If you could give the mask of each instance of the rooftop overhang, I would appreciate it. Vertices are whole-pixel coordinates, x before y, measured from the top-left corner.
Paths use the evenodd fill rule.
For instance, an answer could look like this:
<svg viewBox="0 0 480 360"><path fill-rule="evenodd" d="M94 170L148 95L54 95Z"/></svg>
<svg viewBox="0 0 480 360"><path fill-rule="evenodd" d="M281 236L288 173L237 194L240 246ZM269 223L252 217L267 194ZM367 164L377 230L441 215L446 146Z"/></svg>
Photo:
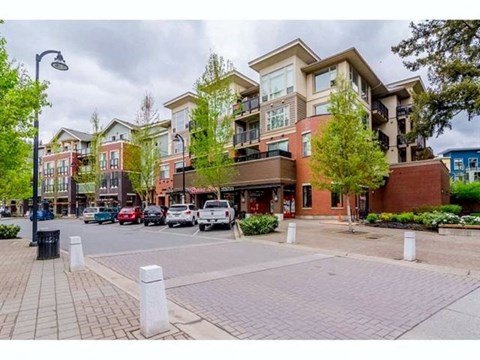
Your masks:
<svg viewBox="0 0 480 360"><path fill-rule="evenodd" d="M296 39L268 53L249 62L248 65L253 69L258 72L267 67L275 64L283 60L293 56L297 56L305 62L305 63L310 64L321 59L301 40Z"/></svg>
<svg viewBox="0 0 480 360"><path fill-rule="evenodd" d="M195 102L197 98L197 95L191 92L187 92L173 99L168 101L163 104L164 106L165 107L171 110L175 108L179 107L190 102Z"/></svg>
<svg viewBox="0 0 480 360"><path fill-rule="evenodd" d="M259 85L258 83L246 76L236 70L232 70L229 74L226 75L231 77L231 81L236 84L237 84L246 89L248 89Z"/></svg>

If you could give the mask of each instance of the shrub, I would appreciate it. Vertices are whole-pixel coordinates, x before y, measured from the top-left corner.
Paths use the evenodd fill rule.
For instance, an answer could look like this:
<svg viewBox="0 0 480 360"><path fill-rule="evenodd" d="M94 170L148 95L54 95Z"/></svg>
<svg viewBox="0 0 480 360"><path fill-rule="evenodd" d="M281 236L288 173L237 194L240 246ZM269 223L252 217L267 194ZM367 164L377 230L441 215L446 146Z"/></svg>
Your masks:
<svg viewBox="0 0 480 360"><path fill-rule="evenodd" d="M20 230L20 226L12 224L7 224L5 225L1 224L0 227L0 239L10 239L15 238Z"/></svg>
<svg viewBox="0 0 480 360"><path fill-rule="evenodd" d="M370 223L374 223L378 221L379 219L379 218L378 214L373 213L369 213L371 214L368 214L366 220Z"/></svg>
<svg viewBox="0 0 480 360"><path fill-rule="evenodd" d="M392 221L393 214L391 213L382 213L379 215L379 219L383 222L388 222Z"/></svg>
<svg viewBox="0 0 480 360"><path fill-rule="evenodd" d="M451 183L450 191L452 196L456 201L460 201L473 202L480 201L480 182L476 181L468 183L465 183L460 181L456 181Z"/></svg>
<svg viewBox="0 0 480 360"><path fill-rule="evenodd" d="M250 236L248 235L253 235L266 234L274 231L278 226L278 218L273 215L261 215L257 216L251 216L248 218L239 222L240 227L245 235Z"/></svg>
<svg viewBox="0 0 480 360"><path fill-rule="evenodd" d="M413 208L413 212L417 214L428 213L438 212L447 213L452 213L458 215L461 213L462 209L463 208L459 205L454 204L451 204L447 205L441 205L437 206L431 205L423 205L414 209Z"/></svg>
<svg viewBox="0 0 480 360"><path fill-rule="evenodd" d="M424 214L414 214L413 218L413 222L417 224L423 224L424 222Z"/></svg>
<svg viewBox="0 0 480 360"><path fill-rule="evenodd" d="M414 216L413 212L405 212L396 216L397 221L401 223L406 223L413 222L414 220Z"/></svg>
<svg viewBox="0 0 480 360"><path fill-rule="evenodd" d="M462 216L459 223L465 225L480 225L480 216L474 216L471 215L467 216Z"/></svg>
<svg viewBox="0 0 480 360"><path fill-rule="evenodd" d="M459 224L461 218L457 215L449 213L433 212L431 213L425 213L424 216L423 223L426 227L436 229L434 228L438 228L438 225L443 224Z"/></svg>

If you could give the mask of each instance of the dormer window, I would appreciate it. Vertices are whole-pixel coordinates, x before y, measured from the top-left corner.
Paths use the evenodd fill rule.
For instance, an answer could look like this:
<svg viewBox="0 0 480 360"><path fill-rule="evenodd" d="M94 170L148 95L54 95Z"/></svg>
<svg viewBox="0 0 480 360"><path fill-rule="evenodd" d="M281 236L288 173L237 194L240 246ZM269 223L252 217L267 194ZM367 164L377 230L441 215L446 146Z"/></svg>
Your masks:
<svg viewBox="0 0 480 360"><path fill-rule="evenodd" d="M261 79L261 96L262 102L269 101L291 93L294 91L293 65L289 65L265 75Z"/></svg>

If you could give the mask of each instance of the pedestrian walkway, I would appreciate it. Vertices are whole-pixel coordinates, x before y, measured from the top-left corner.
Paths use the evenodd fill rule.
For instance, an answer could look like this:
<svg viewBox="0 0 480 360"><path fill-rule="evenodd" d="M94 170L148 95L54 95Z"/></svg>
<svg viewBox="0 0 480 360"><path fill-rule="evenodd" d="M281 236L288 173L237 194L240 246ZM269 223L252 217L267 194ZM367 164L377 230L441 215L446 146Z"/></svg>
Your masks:
<svg viewBox="0 0 480 360"><path fill-rule="evenodd" d="M23 340L46 339L144 339L139 330L139 301L90 270L72 273L68 271L68 256L62 253L61 258L41 261L35 260L37 248L30 248L27 240L0 240L0 339L19 339ZM191 338L173 325L169 332L157 336L152 339L181 340Z"/></svg>

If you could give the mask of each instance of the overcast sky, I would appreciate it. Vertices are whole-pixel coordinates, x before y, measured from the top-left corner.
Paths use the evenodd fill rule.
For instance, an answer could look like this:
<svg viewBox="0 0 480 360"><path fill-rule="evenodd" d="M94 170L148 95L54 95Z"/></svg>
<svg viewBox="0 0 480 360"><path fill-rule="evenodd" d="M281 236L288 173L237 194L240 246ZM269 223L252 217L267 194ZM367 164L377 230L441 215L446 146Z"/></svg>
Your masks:
<svg viewBox="0 0 480 360"><path fill-rule="evenodd" d="M296 38L300 38L322 58L352 47L356 47L382 81L386 83L417 75L405 69L399 57L391 52L391 47L410 35L409 21L323 20L220 21L168 20L101 20L7 20L0 27L0 36L6 37L9 57L24 64L31 77L35 76L35 54L50 49L60 50L70 68L67 72L56 71L49 65L55 56L49 55L44 57L40 66L40 80L49 80L48 98L52 104L52 108L45 108L40 116L40 139L48 142L61 126L90 132L90 117L93 111L97 110L104 126L114 117L124 120L134 122L143 96L150 91L153 95L161 118L170 118L169 111L163 107L163 103L187 91L192 91L194 82L201 75L211 50L232 61L237 70L258 82L258 74L248 67L248 62ZM428 143L436 153L450 147L480 146L480 128L478 118L471 123L461 118L455 121L453 129L438 138L430 139ZM427 85L426 71L418 73Z"/></svg>

